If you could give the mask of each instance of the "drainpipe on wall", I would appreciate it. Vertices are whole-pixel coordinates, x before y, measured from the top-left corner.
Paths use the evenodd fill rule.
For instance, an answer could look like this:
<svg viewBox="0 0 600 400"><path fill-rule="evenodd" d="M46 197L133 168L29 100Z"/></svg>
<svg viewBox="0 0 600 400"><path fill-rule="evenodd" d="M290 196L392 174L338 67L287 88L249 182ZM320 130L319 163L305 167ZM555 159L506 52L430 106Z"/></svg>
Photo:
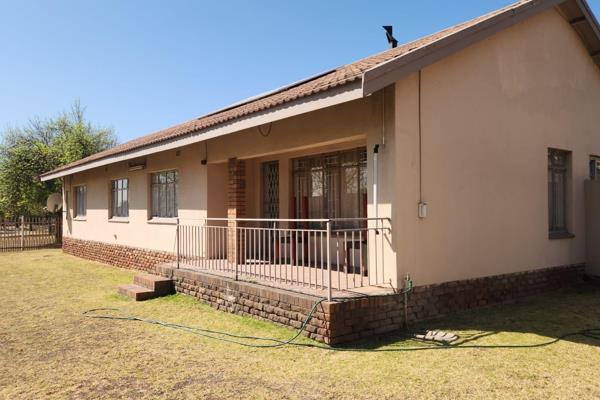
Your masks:
<svg viewBox="0 0 600 400"><path fill-rule="evenodd" d="M379 217L378 208L378 160L380 143L375 144L373 151L373 192L374 212L376 220L376 224L378 224L377 218ZM381 119L381 146L385 148L385 88L382 92L382 97L381 102L382 106ZM376 231L377 235L378 233L377 229Z"/></svg>
<svg viewBox="0 0 600 400"><path fill-rule="evenodd" d="M424 219L427 217L428 205L424 200L423 195L423 179L422 164L423 166L422 157L422 70L419 70L418 75L418 137L419 159L419 195L418 212L418 216L420 219Z"/></svg>
<svg viewBox="0 0 600 400"><path fill-rule="evenodd" d="M379 144L375 144L373 151L373 194L374 212L376 220L375 222L377 223L377 219L379 215L378 210L378 162Z"/></svg>

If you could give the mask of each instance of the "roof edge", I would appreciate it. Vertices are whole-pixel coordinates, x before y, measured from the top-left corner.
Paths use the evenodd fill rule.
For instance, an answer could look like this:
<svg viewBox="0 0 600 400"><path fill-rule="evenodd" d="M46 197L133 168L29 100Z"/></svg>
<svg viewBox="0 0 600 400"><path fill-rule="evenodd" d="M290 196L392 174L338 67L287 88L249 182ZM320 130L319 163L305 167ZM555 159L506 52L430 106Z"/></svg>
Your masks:
<svg viewBox="0 0 600 400"><path fill-rule="evenodd" d="M596 34L600 46L600 27L586 0L538 0L532 2L528 2L500 13L480 23L465 28L428 45L416 49L403 57L390 60L380 64L366 71L363 75L363 91L365 95L371 94L419 70L492 35L542 12L558 6L569 1L575 1L581 12ZM600 53L595 53L586 45L595 62L600 66Z"/></svg>
<svg viewBox="0 0 600 400"><path fill-rule="evenodd" d="M259 112L253 113L233 121L226 122L190 133L182 136L147 145L143 147L116 154L71 167L56 169L40 175L41 182L47 181L91 169L144 156L178 148L258 126L325 108L360 99L364 97L362 91L360 79L356 81L286 103Z"/></svg>
<svg viewBox="0 0 600 400"><path fill-rule="evenodd" d="M587 0L577 0L577 3L580 7L584 15L588 21L591 25L599 40L600 40L600 25L595 15L588 4Z"/></svg>
<svg viewBox="0 0 600 400"><path fill-rule="evenodd" d="M249 103L253 101L259 100L269 96L298 86L309 81L317 79L330 73L334 72L339 68L333 68L297 81L293 82L289 84L278 87L238 101L215 110L196 118L199 119L211 116Z"/></svg>
<svg viewBox="0 0 600 400"><path fill-rule="evenodd" d="M582 30L577 28L573 20L567 20L578 33L586 45L591 56L596 64L600 67L600 25L597 19L586 0L575 0L585 20L589 27L589 29L592 33L592 36L585 34ZM590 40L595 43L589 44Z"/></svg>
<svg viewBox="0 0 600 400"><path fill-rule="evenodd" d="M578 34L595 63L600 67L600 26L586 0L521 0L504 8L457 26L423 38L435 37L426 44L409 47L406 52L393 53L387 61L377 61L377 55L368 57L364 61L375 57L375 65L371 64L358 71L343 71L343 76L337 80L318 82L323 85L306 89L310 93L290 94L291 99L275 98L272 104L258 105L256 110L241 110L239 115L231 116L225 115L219 120L195 123L207 117L223 114L264 98L269 98L309 82L344 68L336 68L239 102L182 124L145 136L152 139L145 143L134 140L118 146L115 151L106 151L58 168L40 175L40 180L45 181L108 164L187 145L323 108L368 96L421 69L469 46L544 11L555 8ZM360 64L361 60L350 65Z"/></svg>

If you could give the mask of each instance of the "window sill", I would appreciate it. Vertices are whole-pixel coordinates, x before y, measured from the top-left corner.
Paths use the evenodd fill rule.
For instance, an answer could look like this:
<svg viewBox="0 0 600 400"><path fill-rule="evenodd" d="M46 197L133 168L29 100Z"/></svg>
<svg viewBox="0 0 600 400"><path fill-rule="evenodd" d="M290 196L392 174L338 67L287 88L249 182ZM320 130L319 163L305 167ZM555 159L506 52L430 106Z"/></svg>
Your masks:
<svg viewBox="0 0 600 400"><path fill-rule="evenodd" d="M75 217L74 216L73 221L87 221L87 218L85 217Z"/></svg>
<svg viewBox="0 0 600 400"><path fill-rule="evenodd" d="M567 232L562 232L558 233L549 233L549 239L551 240L564 239L568 239L575 238L575 235L571 233Z"/></svg>
<svg viewBox="0 0 600 400"><path fill-rule="evenodd" d="M113 217L107 220L109 221L107 222L112 223L129 223L129 218L127 217Z"/></svg>
<svg viewBox="0 0 600 400"><path fill-rule="evenodd" d="M150 224L169 225L176 225L177 223L177 218L170 218L158 217L154 217L146 221Z"/></svg>

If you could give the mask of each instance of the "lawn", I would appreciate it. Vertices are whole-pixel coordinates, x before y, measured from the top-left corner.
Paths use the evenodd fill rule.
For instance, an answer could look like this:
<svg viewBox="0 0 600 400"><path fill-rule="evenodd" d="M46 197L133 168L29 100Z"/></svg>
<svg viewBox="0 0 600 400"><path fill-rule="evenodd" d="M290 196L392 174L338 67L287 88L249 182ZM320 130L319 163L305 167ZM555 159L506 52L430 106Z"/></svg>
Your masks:
<svg viewBox="0 0 600 400"><path fill-rule="evenodd" d="M293 346L274 349L255 349L218 341L163 327L135 322L84 318L82 312L93 307L115 307L134 315L235 333L287 339L294 331L273 324L219 312L186 296L178 295L137 303L116 295L117 284L131 282L134 273L64 255L58 250L40 250L27 252L0 254L0 359L0 398L90 398L211 398L393 399L496 398L600 398L600 343L584 337L573 337L545 347L505 349L457 349L402 352L341 352ZM486 309L424 324L428 328L450 330L459 334L464 342L470 344L532 344L544 342L567 332L600 326L600 290L585 288L538 297L516 304ZM382 342L362 343L357 349L371 350L400 349L422 344L399 337ZM315 343L303 337L301 343Z"/></svg>

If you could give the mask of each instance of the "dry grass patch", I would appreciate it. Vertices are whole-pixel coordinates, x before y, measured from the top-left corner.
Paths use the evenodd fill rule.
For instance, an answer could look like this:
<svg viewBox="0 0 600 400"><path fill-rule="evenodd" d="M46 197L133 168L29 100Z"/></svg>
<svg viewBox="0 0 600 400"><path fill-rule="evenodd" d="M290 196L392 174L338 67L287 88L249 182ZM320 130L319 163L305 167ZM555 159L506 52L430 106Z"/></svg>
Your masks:
<svg viewBox="0 0 600 400"><path fill-rule="evenodd" d="M0 316L0 398L212 398L392 399L481 398L600 398L596 364L600 366L600 347L589 339L577 337L547 347L523 349L463 349L436 351L378 353L374 352L349 353L307 348L253 349L225 343L142 323L86 319L81 312L94 307L117 307L133 315L236 333L286 339L294 332L269 323L219 312L181 294L137 304L115 294L116 285L131 281L135 273L63 255L59 250L42 250L22 253L0 254ZM522 344L542 342L569 331L600 326L600 291L590 289L535 298L518 304L481 310L430 323L427 327L452 330L478 344ZM385 342L362 343L362 348L388 349L412 346L414 342L393 339Z"/></svg>

